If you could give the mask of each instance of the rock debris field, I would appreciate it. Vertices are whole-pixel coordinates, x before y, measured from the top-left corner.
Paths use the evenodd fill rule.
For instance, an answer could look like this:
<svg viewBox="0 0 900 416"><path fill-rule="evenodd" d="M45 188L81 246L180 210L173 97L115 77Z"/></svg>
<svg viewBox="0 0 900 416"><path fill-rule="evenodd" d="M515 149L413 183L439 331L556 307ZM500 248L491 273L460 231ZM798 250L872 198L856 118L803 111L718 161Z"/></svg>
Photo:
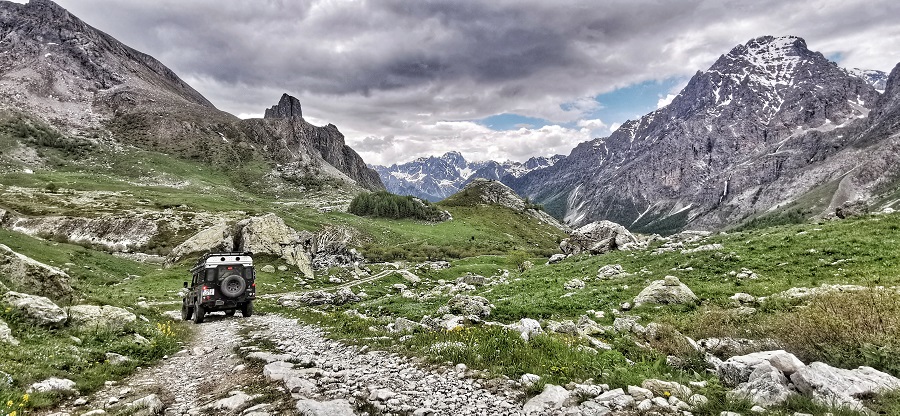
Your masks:
<svg viewBox="0 0 900 416"><path fill-rule="evenodd" d="M291 414L314 415L408 414L413 415L522 415L524 395L510 380L491 387L481 384L491 382L465 377L465 367L431 368L395 354L328 340L320 329L300 324L294 320L271 314L246 318L229 318L219 315L209 316L207 322L197 326L191 346L165 359L154 367L144 369L118 383L108 385L93 395L70 400L47 416L116 414L153 415L236 415L257 416ZM272 395L255 392L261 383L273 386L284 393Z"/></svg>

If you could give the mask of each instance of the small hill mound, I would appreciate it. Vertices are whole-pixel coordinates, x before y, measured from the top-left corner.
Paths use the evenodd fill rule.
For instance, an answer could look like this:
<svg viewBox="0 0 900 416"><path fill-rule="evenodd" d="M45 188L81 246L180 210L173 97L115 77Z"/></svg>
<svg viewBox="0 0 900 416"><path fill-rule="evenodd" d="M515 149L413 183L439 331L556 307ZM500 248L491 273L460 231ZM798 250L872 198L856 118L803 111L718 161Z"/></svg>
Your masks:
<svg viewBox="0 0 900 416"><path fill-rule="evenodd" d="M543 211L541 206L533 204L521 197L509 187L499 181L477 178L468 184L459 192L442 201L439 205L450 206L468 206L493 205L505 207L517 212L522 212L563 231L569 233L571 229Z"/></svg>

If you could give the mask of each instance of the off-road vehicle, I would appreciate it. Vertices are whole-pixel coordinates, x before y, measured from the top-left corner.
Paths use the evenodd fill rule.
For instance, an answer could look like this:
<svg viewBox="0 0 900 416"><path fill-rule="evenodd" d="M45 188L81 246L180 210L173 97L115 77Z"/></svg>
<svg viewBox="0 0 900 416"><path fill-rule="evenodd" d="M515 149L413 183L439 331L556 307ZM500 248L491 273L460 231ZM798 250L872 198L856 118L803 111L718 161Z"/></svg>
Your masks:
<svg viewBox="0 0 900 416"><path fill-rule="evenodd" d="M244 317L250 317L253 312L253 301L256 297L255 288L255 273L251 252L227 252L225 253L209 253L202 256L191 270L192 278L190 286L184 281L184 288L189 290L183 299L182 310L182 320L189 320L193 317L194 323L202 323L206 314L215 311L225 311L227 316L233 316L236 310L240 310Z"/></svg>

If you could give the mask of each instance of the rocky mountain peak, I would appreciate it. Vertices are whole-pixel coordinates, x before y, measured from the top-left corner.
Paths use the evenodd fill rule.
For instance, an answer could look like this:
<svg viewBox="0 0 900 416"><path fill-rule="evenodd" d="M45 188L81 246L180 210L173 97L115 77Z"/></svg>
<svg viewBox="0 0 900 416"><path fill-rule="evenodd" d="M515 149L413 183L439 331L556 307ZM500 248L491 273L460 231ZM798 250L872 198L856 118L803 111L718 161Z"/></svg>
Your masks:
<svg viewBox="0 0 900 416"><path fill-rule="evenodd" d="M301 105L298 99L286 93L283 94L278 103L265 111L264 119L280 118L302 118L302 112Z"/></svg>

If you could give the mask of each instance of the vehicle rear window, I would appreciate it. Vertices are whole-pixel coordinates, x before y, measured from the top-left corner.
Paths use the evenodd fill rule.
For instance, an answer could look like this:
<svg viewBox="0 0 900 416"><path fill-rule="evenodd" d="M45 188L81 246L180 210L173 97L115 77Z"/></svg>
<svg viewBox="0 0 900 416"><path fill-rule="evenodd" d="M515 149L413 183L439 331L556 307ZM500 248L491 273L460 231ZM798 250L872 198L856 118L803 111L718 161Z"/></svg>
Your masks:
<svg viewBox="0 0 900 416"><path fill-rule="evenodd" d="M241 265L219 265L218 268L218 274L220 278L224 278L231 275L237 275L242 276L244 272L244 267Z"/></svg>

